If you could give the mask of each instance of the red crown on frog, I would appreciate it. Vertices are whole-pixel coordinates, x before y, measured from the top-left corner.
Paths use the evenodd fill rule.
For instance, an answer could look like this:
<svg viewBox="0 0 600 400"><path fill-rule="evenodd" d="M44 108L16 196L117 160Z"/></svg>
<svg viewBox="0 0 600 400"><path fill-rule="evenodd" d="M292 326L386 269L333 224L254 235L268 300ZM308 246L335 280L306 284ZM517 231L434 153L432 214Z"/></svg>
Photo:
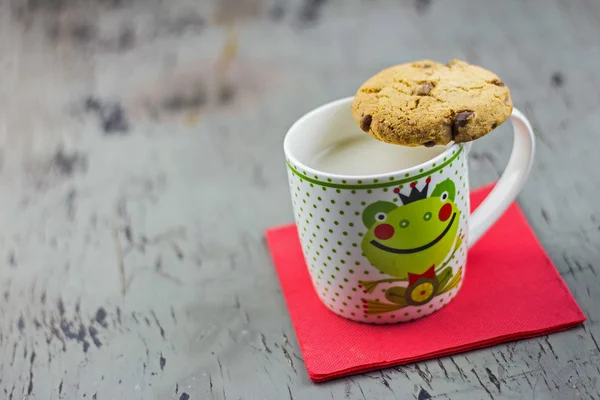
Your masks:
<svg viewBox="0 0 600 400"><path fill-rule="evenodd" d="M429 184L431 181L431 177L427 177L425 181L426 183L420 191L417 187L417 181L410 183L411 190L408 196L400 193L400 188L398 187L393 190L395 193L399 195L400 199L404 205L423 199L427 197Z"/></svg>

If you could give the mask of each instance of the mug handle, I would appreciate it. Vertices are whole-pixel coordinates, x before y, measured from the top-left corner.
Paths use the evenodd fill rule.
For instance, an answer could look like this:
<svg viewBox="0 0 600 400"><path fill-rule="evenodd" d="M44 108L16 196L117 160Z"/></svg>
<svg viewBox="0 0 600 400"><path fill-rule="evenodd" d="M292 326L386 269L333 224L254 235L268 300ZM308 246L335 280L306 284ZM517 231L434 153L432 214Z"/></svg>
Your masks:
<svg viewBox="0 0 600 400"><path fill-rule="evenodd" d="M530 171L534 157L535 149L535 139L533 130L529 121L518 109L513 108L511 117L514 133L514 141L511 155L507 167L493 189L485 199L470 216L468 240L468 248L472 247L506 210L520 191Z"/></svg>

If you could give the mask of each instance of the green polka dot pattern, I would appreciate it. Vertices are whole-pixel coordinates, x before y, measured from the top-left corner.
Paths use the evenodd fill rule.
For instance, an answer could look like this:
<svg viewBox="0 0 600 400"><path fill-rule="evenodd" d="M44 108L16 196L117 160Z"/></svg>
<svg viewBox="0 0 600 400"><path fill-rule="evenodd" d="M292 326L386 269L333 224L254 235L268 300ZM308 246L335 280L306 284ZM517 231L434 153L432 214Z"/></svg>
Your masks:
<svg viewBox="0 0 600 400"><path fill-rule="evenodd" d="M446 151L443 156L447 158L433 166L433 162L393 174L367 178L354 179L350 176L339 179L334 177L326 178L317 172L308 175L300 168L294 168L288 159L288 173L295 218L306 261L316 292L325 306L337 314L356 321L379 324L408 321L428 315L440 309L454 297L460 288L466 260L467 226L469 211L468 183L466 153L460 145ZM429 186L429 196L437 183L450 178L457 188L454 202L461 213L458 229L460 235L465 236L457 251L447 257L448 266L452 267L453 277L460 277L453 289L436 296L426 304L405 306L394 310L378 313L366 312L365 304L391 304L386 295L389 289L407 286L407 282L383 282L377 284L376 290L368 291L360 281L390 280L391 276L385 274L374 268L362 253L361 244L368 230L363 223L363 211L371 204L378 201L392 202L401 207L402 202L394 191L402 186L402 193L409 193L413 179L420 188L428 177L432 180Z"/></svg>

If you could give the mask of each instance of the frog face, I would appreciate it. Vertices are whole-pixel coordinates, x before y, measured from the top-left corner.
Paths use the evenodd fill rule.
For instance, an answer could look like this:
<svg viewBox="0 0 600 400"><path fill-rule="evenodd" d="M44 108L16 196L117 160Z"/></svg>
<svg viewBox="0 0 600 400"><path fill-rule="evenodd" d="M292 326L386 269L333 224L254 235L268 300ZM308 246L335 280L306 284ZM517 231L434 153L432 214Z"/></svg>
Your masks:
<svg viewBox="0 0 600 400"><path fill-rule="evenodd" d="M407 278L408 273L421 274L434 265L442 263L450 251L457 235L460 213L454 201L456 192L454 183L448 178L436 185L430 197L426 197L430 178L422 191L416 190L416 184L411 184L412 191L409 196L399 194L399 189L395 190L403 201L404 205L398 206L392 202L380 201L371 204L365 208L362 216L363 222L368 229L361 244L363 253L373 266L384 273L399 278Z"/></svg>

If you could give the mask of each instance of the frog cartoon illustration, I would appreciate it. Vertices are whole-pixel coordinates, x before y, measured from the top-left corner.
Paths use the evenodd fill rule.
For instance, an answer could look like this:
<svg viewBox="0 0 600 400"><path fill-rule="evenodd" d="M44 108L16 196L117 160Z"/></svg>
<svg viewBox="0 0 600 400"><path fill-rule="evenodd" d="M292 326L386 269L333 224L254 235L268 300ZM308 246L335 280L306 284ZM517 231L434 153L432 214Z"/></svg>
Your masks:
<svg viewBox="0 0 600 400"><path fill-rule="evenodd" d="M394 311L407 306L417 306L425 304L435 297L458 286L462 272L462 266L454 276L452 269L448 264L462 243L463 236L458 234L460 211L455 203L456 189L454 181L447 179L437 184L429 197L427 196L431 178L427 177L423 188L418 190L416 181L410 184L410 194L404 195L399 188L393 189L402 202L401 207L389 201L378 201L367 206L362 215L363 222L368 231L363 238L361 246L363 254L374 268L394 278L374 281L359 281L365 293L372 293L380 283L408 282L407 286L391 286L385 293L385 297L391 303L363 300L363 306L367 314L379 314Z"/></svg>

